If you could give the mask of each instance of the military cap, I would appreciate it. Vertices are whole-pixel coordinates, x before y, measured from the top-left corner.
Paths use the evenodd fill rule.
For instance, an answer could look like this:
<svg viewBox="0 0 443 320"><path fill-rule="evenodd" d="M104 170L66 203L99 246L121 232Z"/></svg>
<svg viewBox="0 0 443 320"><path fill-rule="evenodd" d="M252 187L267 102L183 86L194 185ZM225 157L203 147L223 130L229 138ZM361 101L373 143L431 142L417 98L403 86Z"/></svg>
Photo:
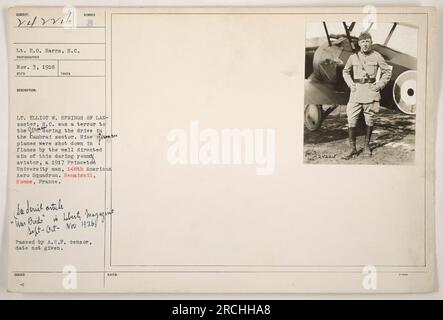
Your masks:
<svg viewBox="0 0 443 320"><path fill-rule="evenodd" d="M358 38L359 42L360 40L364 40L368 39L372 40L372 35L371 37L370 33L366 32L362 32L359 36Z"/></svg>

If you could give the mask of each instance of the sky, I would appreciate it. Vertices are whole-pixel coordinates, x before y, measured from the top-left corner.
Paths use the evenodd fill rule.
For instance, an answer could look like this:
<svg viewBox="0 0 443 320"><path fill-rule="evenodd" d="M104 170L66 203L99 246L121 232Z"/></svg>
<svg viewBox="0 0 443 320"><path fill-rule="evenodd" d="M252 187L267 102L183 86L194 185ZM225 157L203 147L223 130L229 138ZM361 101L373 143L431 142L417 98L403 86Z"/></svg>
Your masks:
<svg viewBox="0 0 443 320"><path fill-rule="evenodd" d="M418 30L416 27L404 25L397 25L397 26L388 44L389 47L412 56L417 57L417 44ZM373 38L373 42L376 43L383 44L393 24L391 23L375 23L370 31ZM306 33L306 37L307 39L319 37L326 37L322 21L317 23L311 23L307 24ZM328 30L330 34L345 34L344 27L342 22L327 22ZM352 32L352 36L357 36L365 29L362 23L357 23ZM347 22L348 27L352 22Z"/></svg>

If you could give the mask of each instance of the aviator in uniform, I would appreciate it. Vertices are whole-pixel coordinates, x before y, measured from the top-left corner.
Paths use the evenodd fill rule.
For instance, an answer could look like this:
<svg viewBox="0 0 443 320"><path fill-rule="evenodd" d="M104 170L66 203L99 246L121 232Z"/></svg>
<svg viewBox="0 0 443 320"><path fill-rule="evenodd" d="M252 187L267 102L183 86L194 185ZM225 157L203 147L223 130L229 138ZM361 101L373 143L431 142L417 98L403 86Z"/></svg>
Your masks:
<svg viewBox="0 0 443 320"><path fill-rule="evenodd" d="M343 77L348 86L351 88L351 92L349 102L347 106L347 114L349 130L349 138L351 146L351 151L343 158L350 158L357 154L355 129L360 112L363 112L365 121L367 127L364 152L370 156L371 152L369 145L373 126L373 115L379 111L381 97L380 92L390 80L391 76L391 69L382 56L382 55L372 49L372 39L369 33L362 33L359 37L359 41L360 51L350 56L343 70ZM381 71L381 76L379 81L375 81L379 67ZM351 75L351 69L353 73L353 78Z"/></svg>

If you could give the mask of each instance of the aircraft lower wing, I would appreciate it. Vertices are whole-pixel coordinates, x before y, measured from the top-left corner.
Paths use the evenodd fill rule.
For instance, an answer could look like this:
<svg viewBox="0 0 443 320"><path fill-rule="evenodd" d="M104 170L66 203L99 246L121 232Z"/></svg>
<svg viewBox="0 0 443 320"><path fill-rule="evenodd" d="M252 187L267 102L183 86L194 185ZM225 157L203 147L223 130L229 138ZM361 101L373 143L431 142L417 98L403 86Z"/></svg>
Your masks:
<svg viewBox="0 0 443 320"><path fill-rule="evenodd" d="M333 84L316 81L312 79L305 79L305 105L309 104L332 105L343 105L347 104L349 98L349 94L343 91L338 91L335 85Z"/></svg>

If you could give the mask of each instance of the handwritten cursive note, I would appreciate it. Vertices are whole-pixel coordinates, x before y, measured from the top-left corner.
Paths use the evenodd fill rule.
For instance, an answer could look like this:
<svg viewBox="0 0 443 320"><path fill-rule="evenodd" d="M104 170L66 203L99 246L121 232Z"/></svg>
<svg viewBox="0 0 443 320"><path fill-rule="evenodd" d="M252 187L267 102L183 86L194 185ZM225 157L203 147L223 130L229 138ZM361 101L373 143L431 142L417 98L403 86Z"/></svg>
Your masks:
<svg viewBox="0 0 443 320"><path fill-rule="evenodd" d="M37 237L46 234L52 234L61 230L68 231L72 231L86 229L95 229L105 222L107 217L114 213L113 209L107 211L88 208L76 209L78 208L71 209L65 208L61 198L55 201L43 202L31 202L29 199L22 203L17 203L16 211L10 223L15 225L17 229L24 230L28 236L33 236Z"/></svg>
<svg viewBox="0 0 443 320"><path fill-rule="evenodd" d="M20 16L22 15L16 17L17 21L16 27L22 28L25 27L29 28L41 26L41 27L48 26L58 26L69 25L73 24L74 18L74 13L71 11L69 11L65 14L55 17L43 17L35 15L33 16L25 15L27 16Z"/></svg>

